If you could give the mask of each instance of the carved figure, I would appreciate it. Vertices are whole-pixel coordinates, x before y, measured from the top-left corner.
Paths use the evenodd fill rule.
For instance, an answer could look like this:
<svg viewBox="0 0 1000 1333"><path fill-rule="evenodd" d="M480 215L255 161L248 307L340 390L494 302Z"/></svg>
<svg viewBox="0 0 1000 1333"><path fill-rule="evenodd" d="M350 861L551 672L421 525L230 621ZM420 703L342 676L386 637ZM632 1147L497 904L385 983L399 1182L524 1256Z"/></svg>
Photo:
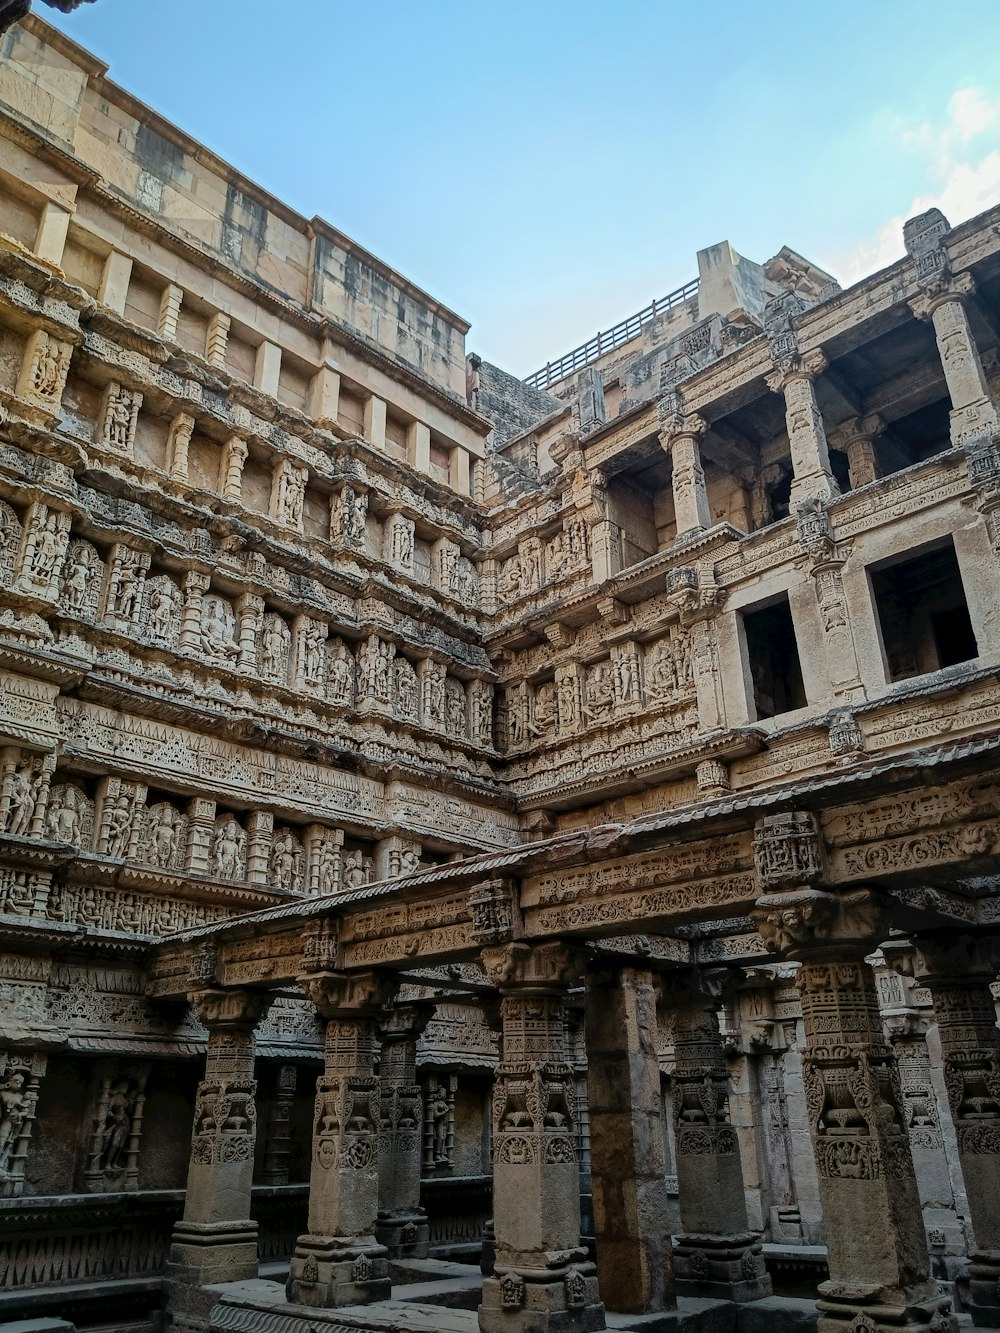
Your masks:
<svg viewBox="0 0 1000 1333"><path fill-rule="evenodd" d="M367 883L369 878L368 869L370 861L357 852L351 852L345 858L343 864L343 884L346 889L356 889L362 887Z"/></svg>
<svg viewBox="0 0 1000 1333"><path fill-rule="evenodd" d="M556 688L554 682L548 681L539 686L535 695L533 712L530 729L535 736L543 739L549 736L555 726L557 714L557 705Z"/></svg>
<svg viewBox="0 0 1000 1333"><path fill-rule="evenodd" d="M447 729L453 736L464 736L467 728L466 717L467 713L465 692L461 684L456 680L448 679L445 685L446 695Z"/></svg>
<svg viewBox="0 0 1000 1333"><path fill-rule="evenodd" d="M356 492L348 486L342 493L341 529L344 540L350 545L363 546L366 537L368 503L367 494Z"/></svg>
<svg viewBox="0 0 1000 1333"><path fill-rule="evenodd" d="M149 856L154 865L164 868L172 868L178 855L182 816L169 805L164 804L151 811L150 816Z"/></svg>
<svg viewBox="0 0 1000 1333"><path fill-rule="evenodd" d="M583 711L587 722L599 722L608 718L613 710L614 696L613 682L609 668L605 663L597 663L587 671L585 686L585 700Z"/></svg>
<svg viewBox="0 0 1000 1333"><path fill-rule="evenodd" d="M114 573L109 608L110 613L125 621L132 621L138 606L142 580L139 568L127 558L120 558Z"/></svg>
<svg viewBox="0 0 1000 1333"><path fill-rule="evenodd" d="M270 875L275 887L285 890L296 888L298 851L294 838L289 830L285 830L276 836L272 846L270 858Z"/></svg>
<svg viewBox="0 0 1000 1333"><path fill-rule="evenodd" d="M81 835L81 815L79 805L79 795L77 789L67 784L59 793L54 793L48 812L48 826L51 835L55 840L75 844L79 843Z"/></svg>
<svg viewBox="0 0 1000 1333"><path fill-rule="evenodd" d="M324 636L321 627L317 622L310 620L305 623L303 638L303 675L306 684L318 684L322 678Z"/></svg>
<svg viewBox="0 0 1000 1333"><path fill-rule="evenodd" d="M273 679L278 679L284 675L287 652L288 631L280 617L272 615L265 618L261 646L261 656L260 667L262 674Z"/></svg>
<svg viewBox="0 0 1000 1333"><path fill-rule="evenodd" d="M212 866L214 874L219 878L228 879L236 879L241 872L245 847L245 833L235 820L226 819L217 830L212 844Z"/></svg>
<svg viewBox="0 0 1000 1333"><path fill-rule="evenodd" d="M339 640L335 640L328 654L329 663L328 670L328 693L335 702L349 702L353 687L353 674L354 662L345 644Z"/></svg>
<svg viewBox="0 0 1000 1333"><path fill-rule="evenodd" d="M178 606L180 599L180 592L171 580L164 578L151 586L148 604L148 629L152 637L162 640L169 640L173 638L177 625Z"/></svg>
<svg viewBox="0 0 1000 1333"><path fill-rule="evenodd" d="M664 637L655 646L650 658L647 682L651 693L655 698L661 699L676 692L678 687L678 664L669 637Z"/></svg>
<svg viewBox="0 0 1000 1333"><path fill-rule="evenodd" d="M201 641L203 648L211 655L217 657L232 657L238 650L233 638L232 611L221 598L214 596L205 598L203 605ZM228 609L230 614L226 615Z"/></svg>
<svg viewBox="0 0 1000 1333"><path fill-rule="evenodd" d="M434 1162L440 1164L446 1164L449 1160L447 1146L449 1114L450 1109L446 1090L441 1084L434 1091L430 1102L429 1111L433 1126L434 1148Z"/></svg>
<svg viewBox="0 0 1000 1333"><path fill-rule="evenodd" d="M514 554L507 560L502 568L499 581L499 591L502 598L510 603L520 597L525 590L524 572L521 559L518 554Z"/></svg>
<svg viewBox="0 0 1000 1333"><path fill-rule="evenodd" d="M624 652L615 660L615 677L617 689L618 700L621 705L634 705L639 703L639 690L638 663L635 655L630 652Z"/></svg>
<svg viewBox="0 0 1000 1333"><path fill-rule="evenodd" d="M59 344L47 335L43 335L36 353L32 379L33 387L40 398L55 398L58 394L61 386L63 361L62 350Z"/></svg>
<svg viewBox="0 0 1000 1333"><path fill-rule="evenodd" d="M399 656L395 663L395 690L394 694L396 715L402 720L412 720L416 718L417 706L417 677L412 665L406 658Z"/></svg>
<svg viewBox="0 0 1000 1333"><path fill-rule="evenodd" d="M100 1130L98 1166L104 1172L113 1172L124 1169L133 1111L135 1107L136 1093L127 1080L119 1080L109 1091L104 1120Z"/></svg>
<svg viewBox="0 0 1000 1333"><path fill-rule="evenodd" d="M51 512L40 526L30 560L29 573L32 582L39 586L47 586L52 576L59 553L58 524L58 515Z"/></svg>
<svg viewBox="0 0 1000 1333"><path fill-rule="evenodd" d="M81 611L87 599L93 563L93 555L90 547L82 544L70 550L70 552L64 577L63 590L67 610Z"/></svg>
<svg viewBox="0 0 1000 1333"><path fill-rule="evenodd" d="M0 1178L5 1179L9 1178L12 1155L25 1121L31 1109L31 1097L23 1091L26 1079L22 1072L16 1071L7 1076L0 1088Z"/></svg>
<svg viewBox="0 0 1000 1333"><path fill-rule="evenodd" d="M33 766L30 762L15 769L10 782L8 811L7 832L24 837L28 833L37 802L37 793L38 779L33 770Z"/></svg>

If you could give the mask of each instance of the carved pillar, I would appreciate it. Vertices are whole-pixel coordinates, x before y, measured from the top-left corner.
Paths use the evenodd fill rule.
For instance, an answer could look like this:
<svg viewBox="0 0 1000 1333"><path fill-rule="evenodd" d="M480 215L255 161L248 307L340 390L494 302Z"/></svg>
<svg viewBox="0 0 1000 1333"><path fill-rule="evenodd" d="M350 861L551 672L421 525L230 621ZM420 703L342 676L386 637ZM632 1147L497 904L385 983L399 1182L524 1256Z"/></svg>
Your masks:
<svg viewBox="0 0 1000 1333"><path fill-rule="evenodd" d="M850 489L856 489L877 480L882 474L875 445L876 438L885 430L885 424L881 417L873 414L863 418L859 416L848 419L837 428L836 437L830 436L830 443L845 453L848 461Z"/></svg>
<svg viewBox="0 0 1000 1333"><path fill-rule="evenodd" d="M671 1083L681 1228L675 1253L677 1284L682 1294L708 1295L745 1303L771 1294L771 1284L764 1267L759 1233L749 1230L739 1139L729 1114L729 1082L717 1011L723 975L688 972L661 981L661 997L674 1033L675 1067Z"/></svg>
<svg viewBox="0 0 1000 1333"><path fill-rule="evenodd" d="M696 568L689 566L676 567L667 574L667 594L679 611L682 634L673 641L679 656L679 673L686 687L693 681L697 698L699 732L707 733L726 726L725 705L723 695L715 618L724 601L725 593L716 580L714 565Z"/></svg>
<svg viewBox="0 0 1000 1333"><path fill-rule="evenodd" d="M943 942L918 940L914 966L915 978L930 989L943 1057L945 1087L955 1128L975 1243L969 1271L969 1307L976 1326L1000 1327L1000 1032L990 986L997 973L994 941L984 947L966 936Z"/></svg>
<svg viewBox="0 0 1000 1333"><path fill-rule="evenodd" d="M196 797L191 800L188 807L188 840L185 861L185 868L188 873L199 874L207 874L215 823L216 804L214 800Z"/></svg>
<svg viewBox="0 0 1000 1333"><path fill-rule="evenodd" d="M626 1313L647 1313L675 1305L671 1240L664 1164L655 997L652 974L648 969L622 967L588 974L586 1010L587 1083L590 1120L590 1160L597 1242L597 1266L601 1296L608 1310Z"/></svg>
<svg viewBox="0 0 1000 1333"><path fill-rule="evenodd" d="M843 585L842 571L850 554L850 544L835 542L828 509L817 499L807 499L797 510L798 535L808 553L823 633L823 655L833 693L837 698L856 699L864 695L859 671L858 658Z"/></svg>
<svg viewBox="0 0 1000 1333"><path fill-rule="evenodd" d="M541 1333L556 1329L588 1330L605 1328L604 1311L598 1297L596 1273L580 1243L580 1207L572 1065L567 1062L565 1043L565 996L574 960L570 950L558 944L529 945L513 944L483 950L483 963L490 980L499 986L502 998L502 1060L497 1066L493 1100L495 1273L484 1282L479 1317L482 1333Z"/></svg>
<svg viewBox="0 0 1000 1333"><path fill-rule="evenodd" d="M172 420L168 435L167 454L170 478L174 481L188 482L189 448L196 423L194 417L185 413L180 413Z"/></svg>
<svg viewBox="0 0 1000 1333"><path fill-rule="evenodd" d="M235 501L240 501L242 493L242 478L243 468L248 456L248 447L245 441L235 435L227 440L223 453L220 467L219 490L224 498Z"/></svg>
<svg viewBox="0 0 1000 1333"><path fill-rule="evenodd" d="M277 1186L289 1184L289 1158L291 1135L291 1113L297 1082L298 1069L295 1064L281 1064L276 1072L274 1094L270 1102L265 1144L265 1151L261 1177L262 1184Z"/></svg>
<svg viewBox="0 0 1000 1333"><path fill-rule="evenodd" d="M948 1299L930 1278L927 1246L893 1050L883 1034L873 971L864 960L885 933L877 900L865 888L838 895L802 885L822 873L822 845L809 816L761 820L756 839L758 878L770 892L758 900L753 916L768 949L801 962L796 980L802 1006L806 1043L803 1053L803 1077L827 1241L830 1279L819 1287L819 1333L850 1329L948 1329Z"/></svg>
<svg viewBox="0 0 1000 1333"><path fill-rule="evenodd" d="M246 880L250 883L265 885L269 880L269 864L274 823L273 813L269 811L254 811L247 818Z"/></svg>
<svg viewBox="0 0 1000 1333"><path fill-rule="evenodd" d="M1000 425L997 409L991 400L980 357L973 338L964 304L976 287L968 272L953 275L944 241L950 227L940 210L932 209L904 223L904 244L915 265L916 277L922 293L908 304L915 315L932 323L952 406L950 417L951 441L956 446L989 437Z"/></svg>
<svg viewBox="0 0 1000 1333"><path fill-rule="evenodd" d="M420 1205L423 1094L416 1078L416 1043L435 1009L430 1003L412 1003L394 1007L388 1012L380 1026L381 1123L379 1141L379 1173L377 1238L387 1249L390 1257L428 1257L429 1229L426 1214Z"/></svg>
<svg viewBox="0 0 1000 1333"><path fill-rule="evenodd" d="M317 1081L307 1234L299 1236L292 1259L287 1287L289 1301L323 1309L387 1299L390 1293L387 1251L374 1237L378 1207L378 1132L381 1115L379 1077L373 1072L378 1014L390 997L393 983L375 973L341 974L326 972L303 977L302 984L325 1021L325 1072Z"/></svg>
<svg viewBox="0 0 1000 1333"><path fill-rule="evenodd" d="M174 1228L166 1270L170 1311L187 1326L206 1327L214 1296L198 1289L215 1282L250 1279L257 1275L257 1223L250 1220L251 1192L256 1128L253 1030L269 1002L268 995L246 991L209 989L193 993L190 999L209 1034L204 1078L198 1087L183 1219Z"/></svg>
<svg viewBox="0 0 1000 1333"><path fill-rule="evenodd" d="M831 470L827 441L815 394L813 381L826 367L826 358L818 350L780 367L766 377L769 388L784 395L786 423L793 474L789 507L794 511L797 505L810 498L830 499L840 492Z"/></svg>
<svg viewBox="0 0 1000 1333"><path fill-rule="evenodd" d="M179 635L179 645L182 649L193 650L200 648L202 628L202 607L204 596L210 585L210 576L198 570L189 570L184 577L184 598Z"/></svg>
<svg viewBox="0 0 1000 1333"><path fill-rule="evenodd" d="M238 600L236 604L238 619L238 650L237 669L248 674L257 673L257 648L258 638L262 625L265 604L263 598L251 593L244 593Z"/></svg>
<svg viewBox="0 0 1000 1333"><path fill-rule="evenodd" d="M679 393L672 391L664 396L659 405L660 444L672 458L672 475L671 480L676 522L676 541L712 526L700 450L699 437L707 429L707 423L697 414L684 414Z"/></svg>

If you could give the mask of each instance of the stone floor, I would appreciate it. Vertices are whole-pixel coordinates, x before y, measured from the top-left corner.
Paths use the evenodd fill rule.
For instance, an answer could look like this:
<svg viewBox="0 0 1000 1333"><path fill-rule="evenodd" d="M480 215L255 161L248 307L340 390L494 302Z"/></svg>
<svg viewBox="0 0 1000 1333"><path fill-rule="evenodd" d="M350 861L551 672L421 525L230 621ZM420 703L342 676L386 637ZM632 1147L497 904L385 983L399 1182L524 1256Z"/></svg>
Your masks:
<svg viewBox="0 0 1000 1333"><path fill-rule="evenodd" d="M222 1284L214 1288L219 1300L212 1313L212 1333L478 1333L477 1307L482 1278L477 1266L431 1260L407 1261L403 1282L393 1284L392 1299L374 1305L347 1307L334 1311L319 1311L286 1303L283 1284L264 1278L246 1282ZM724 1301L681 1297L676 1311L643 1316L607 1314L607 1329L639 1333L812 1333L817 1323L813 1301L779 1296L740 1306ZM973 1333L969 1316L958 1316L962 1333Z"/></svg>

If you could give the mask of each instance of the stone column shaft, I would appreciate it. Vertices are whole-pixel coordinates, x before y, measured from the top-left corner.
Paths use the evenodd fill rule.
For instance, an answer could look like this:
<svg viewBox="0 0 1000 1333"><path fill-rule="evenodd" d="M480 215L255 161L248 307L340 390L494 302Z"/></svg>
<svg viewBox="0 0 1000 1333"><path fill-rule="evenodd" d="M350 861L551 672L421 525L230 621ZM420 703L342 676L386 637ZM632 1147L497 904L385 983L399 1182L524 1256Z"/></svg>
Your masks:
<svg viewBox="0 0 1000 1333"><path fill-rule="evenodd" d="M588 979L586 1010L587 1081L590 1124L590 1166L597 1239L597 1264L600 1292L606 1307L619 1313L643 1313L666 1309L675 1304L671 1240L666 1189L656 1017L656 999L652 975L647 969L626 967L613 971L592 973Z"/></svg>
<svg viewBox="0 0 1000 1333"><path fill-rule="evenodd" d="M405 1256L427 1258L429 1243L429 1229L426 1214L420 1205L422 1142L423 1092L416 1079L416 1046L420 1035L433 1013L433 1005L415 1003L394 1008L386 1017L380 1029L381 1126L379 1144L379 1203L376 1236L393 1258Z"/></svg>
<svg viewBox="0 0 1000 1333"><path fill-rule="evenodd" d="M487 976L501 987L502 1058L497 1067L493 1099L495 1271L484 1283L479 1317L482 1333L547 1333L551 1331L604 1329L604 1307L599 1303L595 1271L580 1243L580 1204L572 1066L567 1062L565 994L573 961L570 951L557 944L536 946L513 944L482 951Z"/></svg>
<svg viewBox="0 0 1000 1333"><path fill-rule="evenodd" d="M1000 423L996 406L992 403L980 356L973 337L964 303L975 289L971 274L965 273L950 279L938 290L932 290L911 301L910 306L917 317L931 320L952 407L950 418L951 444L960 445L991 435Z"/></svg>
<svg viewBox="0 0 1000 1333"><path fill-rule="evenodd" d="M663 1004L672 1017L675 1045L675 1066L672 1087L677 1176L682 1230L675 1253L678 1288L684 1294L709 1295L742 1302L770 1295L772 1286L764 1268L759 1234L749 1230L739 1139L729 1115L729 1083L717 1012L719 980L690 973L663 985Z"/></svg>
<svg viewBox="0 0 1000 1333"><path fill-rule="evenodd" d="M318 1078L314 1117L307 1233L298 1239L291 1262L287 1290L290 1301L323 1309L387 1299L390 1293L387 1252L375 1239L379 1169L380 1082L374 1070L378 1010L388 997L387 983L374 973L352 974L320 973L303 978L303 985L326 1021L324 1074Z"/></svg>
<svg viewBox="0 0 1000 1333"><path fill-rule="evenodd" d="M191 997L199 1018L209 1031L204 1076L197 1093L183 1218L174 1229L167 1266L169 1304L176 1318L207 1327L207 1313L214 1299L196 1290L214 1282L250 1279L257 1275L257 1223L250 1220L256 1125L253 1029L266 1006L268 996L245 991L202 990Z"/></svg>
<svg viewBox="0 0 1000 1333"><path fill-rule="evenodd" d="M671 481L676 520L677 538L711 527L711 517L708 501L698 436L705 430L705 423L697 416L694 420L697 424L670 436L661 435L661 442L672 458L672 472Z"/></svg>
<svg viewBox="0 0 1000 1333"><path fill-rule="evenodd" d="M977 1326L1000 1326L1000 1034L990 985L997 971L993 965L986 966L968 937L949 945L918 942L915 974L930 989L943 1057L945 1086L955 1130L975 1242L969 1277L969 1300L973 1321Z"/></svg>
<svg viewBox="0 0 1000 1333"><path fill-rule="evenodd" d="M831 470L827 440L814 389L814 378L825 369L826 361L822 354L814 351L767 375L767 382L771 390L784 394L786 423L793 474L790 505L793 512L799 504L810 498L826 500L838 494L838 487Z"/></svg>

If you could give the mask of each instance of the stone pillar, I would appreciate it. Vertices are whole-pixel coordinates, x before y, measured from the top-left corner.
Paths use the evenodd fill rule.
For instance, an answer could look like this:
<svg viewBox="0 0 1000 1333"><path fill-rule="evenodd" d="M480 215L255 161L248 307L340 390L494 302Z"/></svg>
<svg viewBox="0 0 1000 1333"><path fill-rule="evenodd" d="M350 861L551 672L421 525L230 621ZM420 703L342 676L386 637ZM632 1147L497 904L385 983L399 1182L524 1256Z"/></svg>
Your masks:
<svg viewBox="0 0 1000 1333"><path fill-rule="evenodd" d="M697 414L684 414L679 393L671 390L660 402L658 412L661 429L659 437L661 446L672 458L672 488L676 520L676 541L712 526L698 437L707 429L707 423Z"/></svg>
<svg viewBox="0 0 1000 1333"><path fill-rule="evenodd" d="M275 1186L289 1184L289 1159L291 1135L291 1112L297 1083L298 1069L295 1064L287 1063L279 1066L276 1074L274 1094L270 1102L265 1144L265 1153L261 1176L262 1183Z"/></svg>
<svg viewBox="0 0 1000 1333"><path fill-rule="evenodd" d="M589 973L586 1006L587 1085L590 1122L590 1160L597 1242L597 1267L601 1297L607 1309L624 1313L642 1313L663 1310L675 1305L672 1254L664 1163L655 997L652 974L647 968L623 967Z"/></svg>
<svg viewBox="0 0 1000 1333"><path fill-rule="evenodd" d="M471 494L472 486L472 475L473 459L469 452L460 445L456 445L451 451L449 469L449 486L458 493L467 496Z"/></svg>
<svg viewBox="0 0 1000 1333"><path fill-rule="evenodd" d="M190 443L196 424L195 417L185 413L180 413L172 421L169 429L167 450L170 480L182 482L188 482L189 453Z"/></svg>
<svg viewBox="0 0 1000 1333"><path fill-rule="evenodd" d="M232 436L227 441L223 451L220 467L219 490L224 498L238 502L242 495L242 472L248 456L248 445L239 436Z"/></svg>
<svg viewBox="0 0 1000 1333"><path fill-rule="evenodd" d="M429 473L430 467L430 428L424 423L415 420L409 427L407 433L407 459L411 466L425 475Z"/></svg>
<svg viewBox="0 0 1000 1333"><path fill-rule="evenodd" d="M158 318L158 332L160 337L168 341L176 341L179 315L184 293L182 288L174 284L168 284L162 292Z"/></svg>
<svg viewBox="0 0 1000 1333"><path fill-rule="evenodd" d="M493 1099L495 1271L484 1283L479 1318L482 1333L545 1333L549 1330L591 1330L605 1328L604 1310L598 1298L596 1272L580 1243L580 1205L572 1067L566 1059L566 991L575 959L569 949L555 943L536 946L516 944L484 949L482 956L487 977L501 989L502 1058L497 1067Z"/></svg>
<svg viewBox="0 0 1000 1333"><path fill-rule="evenodd" d="M55 266L61 266L68 234L68 228L72 213L54 201L48 200L43 207L35 240L34 251L38 258L49 262Z"/></svg>
<svg viewBox="0 0 1000 1333"><path fill-rule="evenodd" d="M276 396L278 392L282 351L278 345L265 341L258 346L255 361L253 386L262 392L271 396Z"/></svg>
<svg viewBox="0 0 1000 1333"><path fill-rule="evenodd" d="M840 492L831 470L827 441L815 394L813 381L826 367L826 359L820 351L813 351L802 357L797 356L768 375L766 379L769 388L784 395L787 431L793 474L789 509L794 513L800 504L809 499L829 500Z"/></svg>
<svg viewBox="0 0 1000 1333"><path fill-rule="evenodd" d="M265 609L264 599L253 593L243 593L237 601L236 608L238 619L238 650L237 669L245 674L256 675L258 664L257 646Z"/></svg>
<svg viewBox="0 0 1000 1333"><path fill-rule="evenodd" d="M423 1094L416 1078L416 1047L418 1038L433 1014L434 1006L429 1003L411 1003L391 1008L380 1026L381 1126L379 1140L379 1183L376 1237L386 1247L391 1258L410 1257L427 1258L429 1245L429 1229L426 1214L420 1205Z"/></svg>
<svg viewBox="0 0 1000 1333"><path fill-rule="evenodd" d="M376 1029L380 1013L391 995L392 983L375 973L342 974L326 972L303 977L302 985L326 1022L324 1074L318 1079L314 1119L307 1233L297 1239L286 1290L290 1302L324 1309L388 1299L390 1292L387 1251L374 1237L378 1208L378 1137L381 1114L379 1078L374 1072Z"/></svg>
<svg viewBox="0 0 1000 1333"><path fill-rule="evenodd" d="M831 444L845 453L848 461L849 481L852 490L868 484L878 479L882 474L874 442L886 427L881 417L875 414L864 417L856 416L845 421L837 429L836 436L830 439Z"/></svg>
<svg viewBox="0 0 1000 1333"><path fill-rule="evenodd" d="M182 610L179 637L180 649L193 650L200 648L201 642L202 612L203 599L210 586L210 576L198 570L189 570L184 577L183 585L185 596Z"/></svg>
<svg viewBox="0 0 1000 1333"><path fill-rule="evenodd" d="M386 440L385 432L386 426L386 402L375 395L370 395L365 401L363 411L363 423L364 439L377 448L384 449Z"/></svg>
<svg viewBox="0 0 1000 1333"><path fill-rule="evenodd" d="M106 258L98 293L98 301L120 314L124 314L133 264L131 257L119 251L111 250Z"/></svg>
<svg viewBox="0 0 1000 1333"><path fill-rule="evenodd" d="M917 283L922 292L908 304L915 315L932 323L952 406L950 417L951 440L955 446L990 437L998 428L1000 417L990 398L981 360L972 335L964 305L976 288L970 273L952 274L945 239L951 227L939 209L932 209L904 223L904 245L914 263Z"/></svg>
<svg viewBox="0 0 1000 1333"><path fill-rule="evenodd" d="M943 1057L945 1086L955 1129L975 1245L970 1257L968 1303L976 1326L1000 1327L1000 1032L990 986L996 975L995 946L991 940L984 947L967 936L943 942L918 940L914 966L916 980L930 989Z"/></svg>
<svg viewBox="0 0 1000 1333"><path fill-rule="evenodd" d="M309 414L316 424L321 427L335 426L338 418L341 377L337 369L330 342L324 342L324 362L311 379L309 399Z"/></svg>
<svg viewBox="0 0 1000 1333"><path fill-rule="evenodd" d="M231 324L230 316L218 310L210 318L207 331L205 353L206 359L210 365L224 368Z"/></svg>
<svg viewBox="0 0 1000 1333"><path fill-rule="evenodd" d="M723 975L686 972L662 981L661 996L674 1032L675 1068L671 1084L681 1225L675 1256L678 1291L686 1295L709 1296L743 1302L771 1295L771 1284L762 1260L760 1234L749 1230L739 1139L729 1115L729 1085L717 1010Z"/></svg>
<svg viewBox="0 0 1000 1333"><path fill-rule="evenodd" d="M197 1290L215 1282L251 1279L257 1275L257 1223L250 1220L251 1195L256 1127L253 1029L267 1006L269 996L248 991L211 989L195 992L190 999L208 1033L205 1074L197 1092L183 1219L174 1228L166 1269L170 1311L186 1327L206 1327L214 1296Z"/></svg>
<svg viewBox="0 0 1000 1333"><path fill-rule="evenodd" d="M864 959L886 934L875 895L863 888L840 894L794 885L795 876L814 877L822 861L818 836L802 816L794 827L782 825L780 816L762 820L757 837L758 875L766 886L787 886L759 899L753 915L767 949L801 962L795 982L801 999L806 1043L803 1052L803 1078L826 1234L830 1278L819 1286L819 1333L838 1333L843 1330L948 1330L948 1298L929 1277L929 1257L894 1055L882 1029L873 970Z"/></svg>

